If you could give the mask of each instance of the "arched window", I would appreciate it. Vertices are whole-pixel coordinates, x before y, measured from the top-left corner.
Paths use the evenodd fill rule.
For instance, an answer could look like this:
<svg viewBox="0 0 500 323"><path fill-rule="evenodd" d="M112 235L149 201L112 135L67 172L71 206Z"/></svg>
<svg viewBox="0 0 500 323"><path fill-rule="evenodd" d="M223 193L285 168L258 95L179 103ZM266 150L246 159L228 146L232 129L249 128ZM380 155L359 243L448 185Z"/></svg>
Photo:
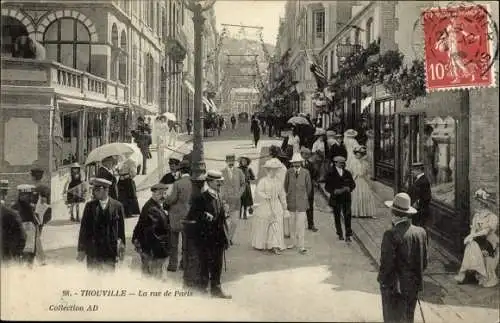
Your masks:
<svg viewBox="0 0 500 323"><path fill-rule="evenodd" d="M116 25L117 24L113 24L112 27L111 35L112 49L111 60L110 79L116 81L118 77L118 76L119 67L118 69L119 52L120 54L118 41L119 39L118 29Z"/></svg>
<svg viewBox="0 0 500 323"><path fill-rule="evenodd" d="M43 37L46 50L47 59L55 60L64 65L80 70L90 72L90 58L91 54L90 37L89 31L83 23L73 18L62 18L53 22L46 30Z"/></svg>
<svg viewBox="0 0 500 323"><path fill-rule="evenodd" d="M373 38L373 18L369 18L366 24L365 33L366 31L366 46L369 46L372 41L373 41L372 36Z"/></svg>
<svg viewBox="0 0 500 323"><path fill-rule="evenodd" d="M128 53L127 44L127 39L125 31L122 31L121 35L120 44L121 51L119 55L119 81L124 84L127 82L127 51Z"/></svg>

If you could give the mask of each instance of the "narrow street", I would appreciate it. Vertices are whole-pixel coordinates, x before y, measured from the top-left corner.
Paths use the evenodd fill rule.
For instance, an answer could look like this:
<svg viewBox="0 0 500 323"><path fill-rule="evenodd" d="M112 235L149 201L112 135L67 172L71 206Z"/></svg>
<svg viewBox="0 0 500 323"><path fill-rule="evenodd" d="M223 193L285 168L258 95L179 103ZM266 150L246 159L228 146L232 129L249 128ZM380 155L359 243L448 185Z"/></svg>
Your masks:
<svg viewBox="0 0 500 323"><path fill-rule="evenodd" d="M253 250L250 245L252 218L239 221L235 245L226 253L227 271L223 273L223 289L234 296L232 300L205 299L197 296L181 297L148 297L148 302L141 302L141 310L136 307L139 292L182 290L182 272L167 273L164 283L141 278L136 255L128 240L126 259L114 275L96 275L86 272L85 265L76 262L76 243L79 225L48 226L44 234L44 244L47 251L48 265L33 271L8 272L9 280L6 284L27 285L16 290L32 290L33 296L42 301L36 303L21 301L22 295L10 297L6 307L13 311L22 309L27 312L45 313L42 319L122 319L126 317L130 320L200 320L208 317L212 320L318 321L340 321L363 322L382 321L382 311L375 267L357 242L347 243L337 240L333 227L333 218L323 196L317 192L315 202L315 220L319 233L306 232L306 246L309 250L308 254L301 255L291 249L278 256ZM261 167L267 159L268 146L279 141L265 138L255 149L248 138L234 138L234 133L228 131L221 137L208 138L205 144L205 157L208 169L222 169L225 164L223 160L227 153L234 153L238 156L246 156L253 159L251 166L258 178L263 176ZM489 309L469 308L423 303L426 322L495 322L496 311ZM130 295L117 301L112 297L91 298L74 295L82 289L126 289ZM99 304L99 310L93 313L83 312L48 312L44 309L52 304ZM137 218L126 220L126 234L129 239L134 228ZM141 205L149 198L150 190L141 190L139 201ZM71 297L61 297L62 290L74 291ZM418 308L415 315L417 323L422 321ZM190 147L183 146L182 151L188 151ZM204 308L203 316L197 309ZM157 178L150 178L151 185ZM42 288L27 288L35 285Z"/></svg>

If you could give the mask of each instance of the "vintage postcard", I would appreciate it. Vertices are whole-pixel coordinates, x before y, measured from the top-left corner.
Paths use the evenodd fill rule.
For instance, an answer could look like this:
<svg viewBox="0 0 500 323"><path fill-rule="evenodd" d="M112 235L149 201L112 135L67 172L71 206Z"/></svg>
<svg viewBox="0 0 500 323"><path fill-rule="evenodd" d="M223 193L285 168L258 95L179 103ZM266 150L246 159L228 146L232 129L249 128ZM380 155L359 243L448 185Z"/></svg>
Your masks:
<svg viewBox="0 0 500 323"><path fill-rule="evenodd" d="M141 0L109 1L49 0L2 0L0 131L1 320L26 321L270 321L499 323L499 134L498 61L499 5L493 1Z"/></svg>

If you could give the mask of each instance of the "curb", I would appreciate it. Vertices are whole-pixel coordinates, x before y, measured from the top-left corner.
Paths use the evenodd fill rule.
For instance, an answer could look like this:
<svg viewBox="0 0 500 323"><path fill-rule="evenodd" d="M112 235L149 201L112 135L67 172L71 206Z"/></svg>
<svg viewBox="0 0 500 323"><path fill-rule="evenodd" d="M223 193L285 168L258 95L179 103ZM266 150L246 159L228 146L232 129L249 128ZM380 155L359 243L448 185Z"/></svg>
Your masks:
<svg viewBox="0 0 500 323"><path fill-rule="evenodd" d="M136 183L136 186L139 187L144 183L148 181L152 175L154 175L158 168L157 167L154 171L147 175L146 176L140 183ZM183 147L184 146L189 143L194 139L190 138L182 143L182 144L176 147L175 150L176 150ZM141 192L146 190L150 188L148 187L142 187L144 188L137 189L136 192Z"/></svg>

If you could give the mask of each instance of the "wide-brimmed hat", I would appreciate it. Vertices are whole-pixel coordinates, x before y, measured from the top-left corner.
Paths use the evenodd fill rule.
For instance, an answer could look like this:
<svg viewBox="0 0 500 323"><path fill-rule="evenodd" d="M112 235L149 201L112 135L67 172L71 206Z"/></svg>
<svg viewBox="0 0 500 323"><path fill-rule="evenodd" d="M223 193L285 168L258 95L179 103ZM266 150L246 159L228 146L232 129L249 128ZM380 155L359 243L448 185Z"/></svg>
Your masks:
<svg viewBox="0 0 500 323"><path fill-rule="evenodd" d="M264 168L268 168L273 169L281 168L283 165L278 159L274 158L271 159L265 162L264 167Z"/></svg>
<svg viewBox="0 0 500 323"><path fill-rule="evenodd" d="M409 215L413 215L417 213L417 210L411 206L411 200L410 196L406 193L399 193L394 196L394 197L392 201L385 201L384 203L386 206L392 210L396 211L397 214L401 214L402 216Z"/></svg>
<svg viewBox="0 0 500 323"><path fill-rule="evenodd" d="M363 154L367 152L367 150L366 146L360 145L353 148L353 150L354 153L361 153Z"/></svg>
<svg viewBox="0 0 500 323"><path fill-rule="evenodd" d="M358 134L358 132L352 129L349 129L345 131L344 134L345 137L356 137Z"/></svg>
<svg viewBox="0 0 500 323"><path fill-rule="evenodd" d="M239 160L240 164L242 160L246 160L248 166L249 164L250 166L251 160L251 159L247 157L245 157L243 156L239 158Z"/></svg>
<svg viewBox="0 0 500 323"><path fill-rule="evenodd" d="M78 163L73 163L73 165L72 163L70 167L71 169L76 168L80 169L81 167L82 166Z"/></svg>
<svg viewBox="0 0 500 323"><path fill-rule="evenodd" d="M294 153L290 161L290 163L303 162L304 160L301 155L300 153Z"/></svg>
<svg viewBox="0 0 500 323"><path fill-rule="evenodd" d="M209 170L207 172L205 180L208 181L215 180L219 181L223 181L224 179L221 172L216 170Z"/></svg>
<svg viewBox="0 0 500 323"><path fill-rule="evenodd" d="M325 129L321 128L317 128L315 129L315 133L314 135L316 136L325 135L326 133Z"/></svg>

